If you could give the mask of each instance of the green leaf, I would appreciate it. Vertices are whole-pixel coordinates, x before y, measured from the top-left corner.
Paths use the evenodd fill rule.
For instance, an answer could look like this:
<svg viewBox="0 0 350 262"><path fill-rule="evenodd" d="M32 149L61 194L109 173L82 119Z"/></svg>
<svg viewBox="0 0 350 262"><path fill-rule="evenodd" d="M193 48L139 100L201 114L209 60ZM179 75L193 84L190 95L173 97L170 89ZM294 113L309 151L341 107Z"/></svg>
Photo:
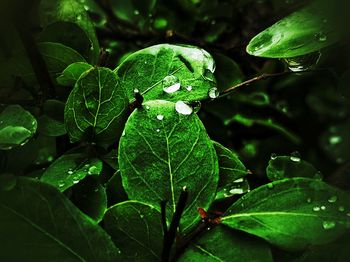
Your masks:
<svg viewBox="0 0 350 262"><path fill-rule="evenodd" d="M104 223L106 230L111 236L115 244L119 247L121 252L120 255L123 261L160 261L162 246L163 235L160 212L152 206L136 201L127 201L115 205L108 209L104 218Z"/></svg>
<svg viewBox="0 0 350 262"><path fill-rule="evenodd" d="M117 67L115 71L121 80L121 85L126 91L130 100L134 99L134 90L138 89L143 96L145 100L161 99L171 101L176 101L180 100L187 101L195 101L207 98L210 91L214 99L217 91L213 74L215 67L215 62L208 52L200 48L189 46L181 46L165 44L161 44L146 48L132 54Z"/></svg>
<svg viewBox="0 0 350 262"><path fill-rule="evenodd" d="M72 195L70 198L75 205L82 211L98 223L102 221L104 214L107 209L107 195L104 187L97 181L96 177L91 176L87 176L79 183L75 185L72 189Z"/></svg>
<svg viewBox="0 0 350 262"><path fill-rule="evenodd" d="M219 262L217 261L226 262L236 261L265 262L271 262L273 261L271 252L268 244L264 241L242 233L240 232L235 232L223 226L218 226L206 232L197 239L194 243L189 246L179 260L179 261L194 262L200 261L211 262Z"/></svg>
<svg viewBox="0 0 350 262"><path fill-rule="evenodd" d="M80 153L72 153L70 154L66 154L60 157L47 168L41 178L41 181L52 185L59 189L62 192L83 180L86 176L91 175L99 175L102 170L102 162L94 157L90 159L87 155Z"/></svg>
<svg viewBox="0 0 350 262"><path fill-rule="evenodd" d="M81 28L86 34L90 41L89 45L90 51L90 59L92 63L97 62L99 54L99 45L97 37L95 31L94 26L89 17L85 9L83 4L75 0L54 0L50 1L40 1L39 11L41 23L43 28L47 28L47 27L59 22L69 22L75 24ZM72 31L77 31L72 29L63 31L63 28L59 32L62 36L59 38L65 40L61 42L67 43L68 42L72 44L69 46L75 47L77 46L72 39ZM54 27L50 29L57 32L57 28L62 28L61 24L59 27ZM81 46L85 46L85 43L80 43Z"/></svg>
<svg viewBox="0 0 350 262"><path fill-rule="evenodd" d="M32 179L24 178L18 178L16 185L0 190L0 225L1 258L6 261L40 261L44 260L51 261L113 261L118 260L118 250L105 232L94 222L82 213L62 194L58 190L51 186Z"/></svg>
<svg viewBox="0 0 350 262"><path fill-rule="evenodd" d="M218 143L213 140L214 147L216 151L218 157L219 163L219 180L217 192L217 198L221 198L221 196L227 196L232 195L230 191L237 193L242 191L244 194L244 188L238 187L237 184L245 181L240 179L241 178L248 174L248 171L235 153L227 148Z"/></svg>
<svg viewBox="0 0 350 262"><path fill-rule="evenodd" d="M18 105L10 105L3 110L0 115L0 150L8 150L14 147L23 145L28 142L31 137L36 133L37 126L37 122L33 115Z"/></svg>
<svg viewBox="0 0 350 262"><path fill-rule="evenodd" d="M68 98L65 109L65 123L67 132L70 136L71 142L76 142L84 139L89 134L89 139L98 143L102 146L109 146L118 139L123 127L123 122L127 112L128 105L128 101L123 89L119 84L114 72L106 68L94 68L82 74Z"/></svg>
<svg viewBox="0 0 350 262"><path fill-rule="evenodd" d="M74 86L77 81L83 73L91 69L93 66L89 64L82 62L77 62L68 66L57 79L57 81L60 85L67 86Z"/></svg>
<svg viewBox="0 0 350 262"><path fill-rule="evenodd" d="M38 47L46 63L47 69L50 74L54 79L69 65L75 62L85 62L85 59L81 55L71 48L66 46L59 43L47 42L38 43ZM36 79L34 72L30 63L23 51L21 51L14 58L11 64L13 68L14 74L23 78L26 82L30 84L35 83Z"/></svg>
<svg viewBox="0 0 350 262"><path fill-rule="evenodd" d="M300 177L317 178L321 178L321 173L312 165L306 161L301 159L297 156L275 156L273 155L270 160L268 165L266 169L267 176L271 181L280 180L286 178Z"/></svg>
<svg viewBox="0 0 350 262"><path fill-rule="evenodd" d="M60 122L46 115L43 115L38 118L38 132L44 135L49 136L55 137L64 135L67 133L63 122Z"/></svg>
<svg viewBox="0 0 350 262"><path fill-rule="evenodd" d="M244 78L243 72L241 70L239 66L235 61L228 57L224 55L220 54L214 54L213 56L215 60L216 64L216 69L214 74L217 81L217 87L220 92L227 89L228 88L236 85L242 82L243 82Z"/></svg>
<svg viewBox="0 0 350 262"><path fill-rule="evenodd" d="M199 219L197 207L208 208L215 195L218 179L218 167L217 158L214 147L205 130L203 125L196 114L187 115L179 114L175 109L175 104L167 101L157 100L145 103L142 109L135 110L129 118L119 145L119 165L124 187L130 199L142 201L159 208L161 201L167 200L167 218L171 221L182 188L186 186L189 192L189 196L185 210L181 219L182 228L186 230L193 226Z"/></svg>
<svg viewBox="0 0 350 262"><path fill-rule="evenodd" d="M339 39L339 33L335 24L326 12L327 9L319 8L316 4L304 8L282 19L253 38L247 47L247 52L252 55L256 56L274 58L286 58L299 56L318 51L323 48L333 44Z"/></svg>
<svg viewBox="0 0 350 262"><path fill-rule="evenodd" d="M349 195L319 180L303 178L293 178L278 181L262 186L245 195L231 206L222 218L222 223L232 228L241 230L260 237L275 245L288 250L292 250L303 249L310 245L329 243L344 233L350 224L350 219L347 213L350 209L350 201Z"/></svg>

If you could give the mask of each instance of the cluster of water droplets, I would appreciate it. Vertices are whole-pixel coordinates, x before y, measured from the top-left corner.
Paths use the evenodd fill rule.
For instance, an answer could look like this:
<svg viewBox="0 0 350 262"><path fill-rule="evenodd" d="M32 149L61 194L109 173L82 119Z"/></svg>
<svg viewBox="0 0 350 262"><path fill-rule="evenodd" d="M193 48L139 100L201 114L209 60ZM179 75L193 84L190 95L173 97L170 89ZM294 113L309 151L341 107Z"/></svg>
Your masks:
<svg viewBox="0 0 350 262"><path fill-rule="evenodd" d="M83 168L83 170L80 170L69 168L66 173L67 173L67 181L71 181L74 184L78 184L83 177L85 177L86 172L89 175L98 175L100 172L100 168L94 165L85 164ZM58 182L58 186L59 188L63 188L68 183L64 180L59 180Z"/></svg>
<svg viewBox="0 0 350 262"><path fill-rule="evenodd" d="M249 184L247 182L244 178L240 178L234 181L224 189L224 197L230 197L234 195L244 194L249 192L250 190Z"/></svg>

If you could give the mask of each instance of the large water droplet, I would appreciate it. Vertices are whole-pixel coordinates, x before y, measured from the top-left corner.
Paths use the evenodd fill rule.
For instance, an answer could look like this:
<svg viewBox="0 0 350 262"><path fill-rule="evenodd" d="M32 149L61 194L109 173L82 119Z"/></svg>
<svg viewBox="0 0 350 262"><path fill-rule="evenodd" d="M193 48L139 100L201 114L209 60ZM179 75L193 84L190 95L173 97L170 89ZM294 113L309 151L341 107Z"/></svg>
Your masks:
<svg viewBox="0 0 350 262"><path fill-rule="evenodd" d="M337 201L338 197L337 199L337 196L333 195L335 196L331 196L328 200L329 203L333 203Z"/></svg>
<svg viewBox="0 0 350 262"><path fill-rule="evenodd" d="M184 115L188 115L192 114L193 110L193 108L184 102L182 101L178 101L177 103L176 101L175 107L176 111L180 114Z"/></svg>
<svg viewBox="0 0 350 262"><path fill-rule="evenodd" d="M315 53L309 54L307 55L289 58L285 58L284 61L287 65L290 70L294 72L299 72L309 70L309 69L317 64L321 55L320 51Z"/></svg>
<svg viewBox="0 0 350 262"><path fill-rule="evenodd" d="M323 221L322 225L325 230L326 228L326 230L334 228L336 224L334 221Z"/></svg>
<svg viewBox="0 0 350 262"><path fill-rule="evenodd" d="M234 194L241 194L245 193L245 190L242 188L236 188L232 189L228 192L233 195Z"/></svg>
<svg viewBox="0 0 350 262"><path fill-rule="evenodd" d="M168 75L170 76L166 76L162 81L163 91L168 94L173 93L179 90L181 86L179 79L176 76L172 75Z"/></svg>
<svg viewBox="0 0 350 262"><path fill-rule="evenodd" d="M157 119L161 121L164 119L164 116L160 114L158 116L157 114Z"/></svg>
<svg viewBox="0 0 350 262"><path fill-rule="evenodd" d="M210 89L208 93L208 96L213 99L217 98L219 96L219 92L217 88L215 87L214 87Z"/></svg>

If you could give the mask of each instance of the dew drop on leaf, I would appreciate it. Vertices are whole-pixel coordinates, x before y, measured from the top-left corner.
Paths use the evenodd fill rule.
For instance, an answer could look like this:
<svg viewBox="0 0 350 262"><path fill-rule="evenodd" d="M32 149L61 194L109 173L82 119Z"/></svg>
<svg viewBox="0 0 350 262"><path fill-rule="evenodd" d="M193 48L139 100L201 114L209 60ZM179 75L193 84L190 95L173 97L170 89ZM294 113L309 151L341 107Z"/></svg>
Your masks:
<svg viewBox="0 0 350 262"><path fill-rule="evenodd" d="M320 208L321 210L325 210L327 208L325 206L321 206Z"/></svg>
<svg viewBox="0 0 350 262"><path fill-rule="evenodd" d="M64 186L65 186L65 182L61 180L58 182L58 187L60 187L60 188Z"/></svg>
<svg viewBox="0 0 350 262"><path fill-rule="evenodd" d="M315 212L320 211L320 207L316 206L314 208L313 206L313 211L317 211Z"/></svg>
<svg viewBox="0 0 350 262"><path fill-rule="evenodd" d="M274 185L272 183L268 183L270 184L267 184L267 186L269 189L273 189Z"/></svg>
<svg viewBox="0 0 350 262"><path fill-rule="evenodd" d="M186 89L188 91L192 91L192 86L187 86Z"/></svg>
<svg viewBox="0 0 350 262"><path fill-rule="evenodd" d="M272 153L270 158L272 159L270 160L275 160L277 158L277 154L276 153Z"/></svg>
<svg viewBox="0 0 350 262"><path fill-rule="evenodd" d="M337 201L337 196L333 195L335 196L331 196L328 200L329 203L333 203Z"/></svg>
<svg viewBox="0 0 350 262"><path fill-rule="evenodd" d="M188 115L192 114L193 110L193 108L184 102L182 101L177 101L175 105L175 110L180 114L184 115Z"/></svg>
<svg viewBox="0 0 350 262"><path fill-rule="evenodd" d="M296 162L300 162L301 160L299 153L296 151L292 153L290 159L291 161Z"/></svg>
<svg viewBox="0 0 350 262"><path fill-rule="evenodd" d="M70 175L74 173L72 170L68 170L67 173Z"/></svg>
<svg viewBox="0 0 350 262"><path fill-rule="evenodd" d="M168 75L170 76L166 76L162 81L163 91L168 94L173 93L179 90L181 86L180 82L178 78L179 77L177 77L173 75Z"/></svg>
<svg viewBox="0 0 350 262"><path fill-rule="evenodd" d="M326 230L334 228L336 224L334 223L336 222L330 221L323 221L322 225L325 230L326 228Z"/></svg>
<svg viewBox="0 0 350 262"><path fill-rule="evenodd" d="M159 114L158 116L157 114L157 119L161 121L164 119L164 116Z"/></svg>
<svg viewBox="0 0 350 262"><path fill-rule="evenodd" d="M156 132L160 132L160 129L156 129Z"/></svg>
<svg viewBox="0 0 350 262"><path fill-rule="evenodd" d="M341 142L342 140L343 139L339 136L332 136L330 137L329 138L329 142L331 145L335 145Z"/></svg>
<svg viewBox="0 0 350 262"><path fill-rule="evenodd" d="M322 32L318 33L315 35L318 41L323 42L327 40L327 36Z"/></svg>
<svg viewBox="0 0 350 262"><path fill-rule="evenodd" d="M214 87L210 89L208 93L208 96L213 99L217 98L219 96L219 92L217 88L215 87Z"/></svg>
<svg viewBox="0 0 350 262"><path fill-rule="evenodd" d="M91 166L88 171L88 174L98 174L99 172L99 171L98 167L94 166Z"/></svg>
<svg viewBox="0 0 350 262"><path fill-rule="evenodd" d="M344 212L345 210L346 209L342 206L339 206L338 209L340 212Z"/></svg>

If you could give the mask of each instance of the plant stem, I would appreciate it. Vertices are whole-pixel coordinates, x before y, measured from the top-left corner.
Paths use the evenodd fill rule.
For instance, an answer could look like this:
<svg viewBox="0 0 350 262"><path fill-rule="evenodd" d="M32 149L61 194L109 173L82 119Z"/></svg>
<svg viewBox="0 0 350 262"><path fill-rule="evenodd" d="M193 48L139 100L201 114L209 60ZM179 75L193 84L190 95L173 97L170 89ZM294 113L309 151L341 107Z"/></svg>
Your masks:
<svg viewBox="0 0 350 262"><path fill-rule="evenodd" d="M167 201L162 201L161 204L161 220L163 228L163 235L165 238L165 234L166 236L168 230L167 226L166 217L166 207Z"/></svg>
<svg viewBox="0 0 350 262"><path fill-rule="evenodd" d="M188 197L188 192L186 188L183 188L180 195L178 202L176 206L176 209L171 222L169 229L164 236L163 242L163 246L162 255L161 261L166 262L168 262L170 257L171 251L171 249L175 240L177 231L179 226L181 217L183 212L185 208Z"/></svg>

